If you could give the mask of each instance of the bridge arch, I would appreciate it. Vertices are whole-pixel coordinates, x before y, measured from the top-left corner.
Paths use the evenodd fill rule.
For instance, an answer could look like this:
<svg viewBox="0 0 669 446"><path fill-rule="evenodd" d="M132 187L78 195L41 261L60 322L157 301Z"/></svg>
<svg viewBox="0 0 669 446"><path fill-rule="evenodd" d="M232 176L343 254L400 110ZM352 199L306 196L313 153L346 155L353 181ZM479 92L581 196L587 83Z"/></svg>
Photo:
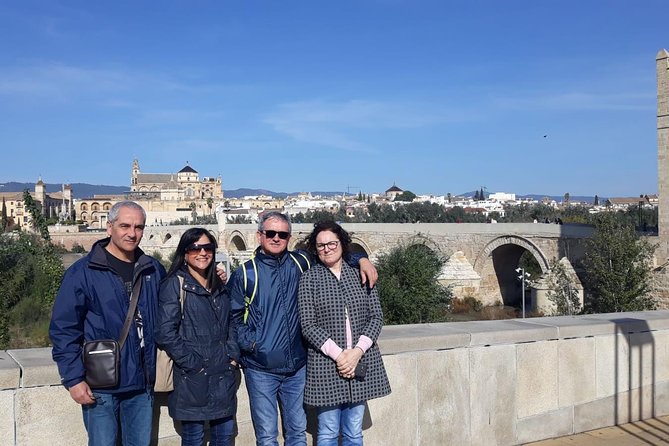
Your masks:
<svg viewBox="0 0 669 446"><path fill-rule="evenodd" d="M249 250L245 239L244 234L239 231L235 230L229 235L227 245L228 249L233 252L235 251L239 252Z"/></svg>
<svg viewBox="0 0 669 446"><path fill-rule="evenodd" d="M545 254L531 241L523 237L514 235L506 235L495 238L487 243L477 257L474 263L474 269L481 277L479 292L480 300L487 305L501 304L522 309L523 300L522 289L516 270L524 253L528 253L536 262L541 270L542 274L549 271L549 263ZM524 301L527 309L529 304L528 295L529 288L526 287Z"/></svg>
<svg viewBox="0 0 669 446"><path fill-rule="evenodd" d="M505 245L516 245L521 247L531 253L541 268L543 273L549 272L549 261L542 251L531 241L523 237L512 235L504 235L496 238L490 241L477 256L474 266L475 270L480 273L488 259L496 249Z"/></svg>
<svg viewBox="0 0 669 446"><path fill-rule="evenodd" d="M372 251L364 240L360 238L355 236L351 236L351 243L349 248L350 252L355 253L359 253L363 254L370 255Z"/></svg>

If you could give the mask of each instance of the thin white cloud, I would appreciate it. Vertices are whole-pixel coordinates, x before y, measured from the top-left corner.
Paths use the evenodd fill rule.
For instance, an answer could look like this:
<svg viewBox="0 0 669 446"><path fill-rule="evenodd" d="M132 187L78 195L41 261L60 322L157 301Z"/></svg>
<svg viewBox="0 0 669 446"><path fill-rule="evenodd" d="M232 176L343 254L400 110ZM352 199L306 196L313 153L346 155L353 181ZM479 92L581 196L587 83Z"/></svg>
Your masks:
<svg viewBox="0 0 669 446"><path fill-rule="evenodd" d="M277 131L299 141L326 146L348 151L358 152L377 153L378 149L355 138L362 132L389 129L404 129L417 128L472 119L470 112L449 110L445 108L436 110L433 104L422 105L360 100L352 100L343 102L305 101L284 104L280 105L262 121Z"/></svg>
<svg viewBox="0 0 669 446"><path fill-rule="evenodd" d="M503 109L518 110L539 110L576 111L636 111L651 110L655 108L654 96L650 94L630 93L608 93L566 92L559 92L552 94L523 95L500 97L494 100L496 106Z"/></svg>
<svg viewBox="0 0 669 446"><path fill-rule="evenodd" d="M213 91L222 87L214 85L201 84L196 85L171 78L161 75L117 67L94 68L71 65L59 62L39 62L32 64L14 67L0 67L0 95L17 96L22 98L33 96L43 99L51 99L60 101L69 98L74 99L84 96L107 96L111 93L118 93L145 94L149 92L168 93L180 92L189 93L204 93ZM119 102L123 99L114 99Z"/></svg>

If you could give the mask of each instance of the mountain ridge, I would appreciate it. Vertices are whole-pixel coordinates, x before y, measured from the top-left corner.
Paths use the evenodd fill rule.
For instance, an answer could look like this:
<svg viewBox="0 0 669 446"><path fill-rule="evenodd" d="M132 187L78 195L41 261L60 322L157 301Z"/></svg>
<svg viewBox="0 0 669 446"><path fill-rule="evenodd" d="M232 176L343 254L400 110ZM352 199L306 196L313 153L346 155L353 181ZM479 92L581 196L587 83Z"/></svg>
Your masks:
<svg viewBox="0 0 669 446"><path fill-rule="evenodd" d="M104 195L123 194L129 192L128 186L96 185L88 183L71 183L74 199L92 198L95 195ZM241 198L245 196L251 196L266 195L278 198L285 198L288 196L296 195L301 192L277 192L260 188L256 189L252 188L237 188L239 189L224 190L224 197L229 198ZM0 192L20 192L26 189L34 191L35 183L14 182L0 183ZM543 194L516 194L516 198L530 198L536 200L540 200L546 197L559 202L563 200L564 196L554 196ZM52 193L61 191L62 184L50 183L45 183L46 193ZM594 200L594 196L575 196L570 196L570 200L576 202L585 202L592 203ZM339 191L311 191L312 195L328 196L341 195L345 192ZM462 196L473 197L476 191L462 193L454 196ZM600 203L604 201L608 197L599 196Z"/></svg>

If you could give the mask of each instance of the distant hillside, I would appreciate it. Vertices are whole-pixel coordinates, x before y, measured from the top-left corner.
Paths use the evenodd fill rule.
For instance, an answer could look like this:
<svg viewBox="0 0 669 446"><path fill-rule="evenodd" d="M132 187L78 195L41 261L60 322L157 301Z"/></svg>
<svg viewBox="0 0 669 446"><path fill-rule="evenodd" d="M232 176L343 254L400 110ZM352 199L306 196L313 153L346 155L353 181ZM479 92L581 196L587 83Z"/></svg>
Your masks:
<svg viewBox="0 0 669 446"><path fill-rule="evenodd" d="M526 199L531 199L539 201L546 197L559 203L563 201L564 195L555 196L536 194L516 194L516 198L519 199L523 198ZM570 195L570 202L579 202L594 203L594 196L578 196ZM459 196L470 197L474 197L479 191L472 191L460 194ZM604 203L608 197L599 196L599 202Z"/></svg>
<svg viewBox="0 0 669 446"><path fill-rule="evenodd" d="M124 186L95 185L84 183L71 183L74 198L86 198L94 196L92 195L111 194L122 194L129 191L129 187ZM0 192L21 192L26 189L34 192L35 183L6 182L8 183L0 183ZM45 183L46 193L61 192L62 184L55 184Z"/></svg>
<svg viewBox="0 0 669 446"><path fill-rule="evenodd" d="M93 185L86 183L71 183L74 198L89 198L94 195L117 194L122 194L129 191L128 186ZM240 198L246 196L268 195L277 198L284 198L290 195L297 195L299 192L276 192L264 189L241 188L232 190L224 190L224 197L231 198ZM0 192L20 192L27 188L31 191L34 191L35 183L6 182L8 183L0 183ZM594 203L594 196L570 196L572 202L583 202ZM343 194L343 192L323 191L312 191L311 194L328 197ZM534 194L526 194L524 195L516 194L516 198L531 198L536 200L540 200L548 195ZM53 184L45 183L47 192L57 192L61 190L61 184ZM547 197L561 203L564 197L562 196L549 196ZM461 193L460 196L471 197L475 195L476 191ZM608 198L599 196L600 203L602 203Z"/></svg>
<svg viewBox="0 0 669 446"><path fill-rule="evenodd" d="M251 196L266 195L278 198L285 198L289 194L284 192L273 192L268 190L262 189L240 188L233 190L224 190L224 197L231 198L241 198L247 196Z"/></svg>

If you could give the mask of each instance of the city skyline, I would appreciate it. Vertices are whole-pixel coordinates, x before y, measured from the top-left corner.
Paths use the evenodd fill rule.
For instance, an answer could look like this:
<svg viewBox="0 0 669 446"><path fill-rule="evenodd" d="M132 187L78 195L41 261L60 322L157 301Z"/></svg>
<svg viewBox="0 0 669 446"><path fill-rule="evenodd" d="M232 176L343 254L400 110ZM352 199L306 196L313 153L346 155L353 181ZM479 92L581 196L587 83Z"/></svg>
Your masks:
<svg viewBox="0 0 669 446"><path fill-rule="evenodd" d="M669 5L655 0L634 4L622 1L560 2L459 2L380 0L332 4L304 2L273 2L117 3L9 1L0 9L0 142L7 161L0 168L0 182L34 182L39 174L49 183L129 184L132 159L138 158L144 171L174 173L188 162L203 176L223 176L223 189L262 188L279 191L319 190L377 192L394 184L418 194L459 193L485 186L490 191L601 196L634 196L657 192L655 54L669 45L664 21Z"/></svg>

